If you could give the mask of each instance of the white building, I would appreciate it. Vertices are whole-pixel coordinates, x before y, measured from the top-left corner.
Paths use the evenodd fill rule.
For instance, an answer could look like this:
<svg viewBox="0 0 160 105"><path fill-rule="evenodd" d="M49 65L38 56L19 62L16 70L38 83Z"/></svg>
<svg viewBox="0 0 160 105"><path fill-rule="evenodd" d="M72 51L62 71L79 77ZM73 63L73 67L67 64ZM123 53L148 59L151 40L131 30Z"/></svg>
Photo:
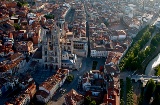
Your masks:
<svg viewBox="0 0 160 105"><path fill-rule="evenodd" d="M68 52L64 51L62 53L62 68L76 69L78 69L77 64L77 58L76 54L69 54Z"/></svg>
<svg viewBox="0 0 160 105"><path fill-rule="evenodd" d="M115 30L117 31L112 31L110 37L111 40L124 40L126 37L126 32L123 30Z"/></svg>

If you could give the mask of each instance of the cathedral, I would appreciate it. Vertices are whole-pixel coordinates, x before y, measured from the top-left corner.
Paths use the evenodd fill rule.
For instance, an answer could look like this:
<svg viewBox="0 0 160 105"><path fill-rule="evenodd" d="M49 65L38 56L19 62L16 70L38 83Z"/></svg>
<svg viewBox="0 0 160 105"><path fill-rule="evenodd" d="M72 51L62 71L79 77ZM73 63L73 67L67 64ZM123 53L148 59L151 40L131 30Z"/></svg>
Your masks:
<svg viewBox="0 0 160 105"><path fill-rule="evenodd" d="M73 69L71 70L77 69L77 55L75 54L73 54L73 47L71 43L71 40L67 40L65 30L65 23L59 23L54 21L52 26L47 27L43 28L43 32L42 47L42 64L44 69L47 70L58 70L56 69L60 68Z"/></svg>
<svg viewBox="0 0 160 105"><path fill-rule="evenodd" d="M56 22L54 22L54 25L47 29L45 29L42 43L42 53L43 67L46 69L56 69L61 68L61 54L60 41L59 43L60 39L60 27L57 26Z"/></svg>

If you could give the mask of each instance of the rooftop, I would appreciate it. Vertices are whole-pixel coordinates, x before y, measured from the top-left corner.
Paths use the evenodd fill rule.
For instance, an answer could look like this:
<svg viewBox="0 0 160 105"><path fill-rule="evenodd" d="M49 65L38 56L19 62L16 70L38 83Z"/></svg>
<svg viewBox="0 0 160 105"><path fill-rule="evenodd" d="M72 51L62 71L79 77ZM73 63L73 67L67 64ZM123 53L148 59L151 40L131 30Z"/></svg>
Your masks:
<svg viewBox="0 0 160 105"><path fill-rule="evenodd" d="M65 98L65 101L67 105L74 105L78 103L80 101L84 100L84 96L80 94L78 94L73 88L71 91L66 94L64 98Z"/></svg>

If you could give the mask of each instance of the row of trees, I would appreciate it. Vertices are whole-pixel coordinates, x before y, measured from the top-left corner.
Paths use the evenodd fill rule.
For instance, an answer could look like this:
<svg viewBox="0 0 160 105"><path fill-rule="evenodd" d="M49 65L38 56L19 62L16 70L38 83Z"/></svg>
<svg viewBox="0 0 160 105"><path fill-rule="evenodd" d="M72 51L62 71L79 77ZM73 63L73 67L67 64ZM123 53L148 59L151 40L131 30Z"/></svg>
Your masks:
<svg viewBox="0 0 160 105"><path fill-rule="evenodd" d="M139 104L140 105L147 104L156 105L160 105L160 83L155 83L151 78L147 83L145 87L142 91L141 97L142 96L140 101Z"/></svg>
<svg viewBox="0 0 160 105"><path fill-rule="evenodd" d="M152 39L151 43L153 46L157 46L160 45L160 33L157 33Z"/></svg>
<svg viewBox="0 0 160 105"><path fill-rule="evenodd" d="M144 87L141 88L141 93L139 98L138 101L138 105L143 105L144 93Z"/></svg>
<svg viewBox="0 0 160 105"><path fill-rule="evenodd" d="M123 79L120 79L120 89L121 87L120 94L120 105L125 105L124 100L124 95L123 97L124 91L124 83Z"/></svg>
<svg viewBox="0 0 160 105"><path fill-rule="evenodd" d="M126 100L126 105L133 105L134 104L133 99L133 88L132 84L131 79L127 77L126 80L126 94L127 98L126 96L127 102Z"/></svg>
<svg viewBox="0 0 160 105"><path fill-rule="evenodd" d="M152 51L150 47L148 47L143 50L142 50L145 45L149 40L153 32L153 27L149 27L148 25L148 27L141 31L134 40L133 43L133 44L129 50L128 51L126 55L122 60L119 66L121 70L127 69L134 70L142 68L141 64L144 60L151 52ZM135 40L136 39L139 41L135 42ZM137 38L138 36L139 40Z"/></svg>

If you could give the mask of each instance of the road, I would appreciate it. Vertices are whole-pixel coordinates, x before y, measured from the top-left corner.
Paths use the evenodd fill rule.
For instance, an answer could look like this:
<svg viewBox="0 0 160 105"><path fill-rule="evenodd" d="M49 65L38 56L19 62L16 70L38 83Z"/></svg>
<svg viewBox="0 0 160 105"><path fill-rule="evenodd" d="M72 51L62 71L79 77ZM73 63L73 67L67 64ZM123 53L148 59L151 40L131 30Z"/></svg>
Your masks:
<svg viewBox="0 0 160 105"><path fill-rule="evenodd" d="M105 59L103 58L93 58L87 57L89 58L84 58L82 61L82 66L80 70L78 71L74 71L70 73L74 75L74 80L69 84L65 83L61 88L63 88L67 90L66 93L70 91L71 89L75 89L78 93L82 93L81 92L77 90L77 85L79 76L82 76L85 72L89 72L92 68L92 62L94 61L98 61L97 68L95 69L99 69L100 67L100 66L104 65L105 61ZM52 100L46 105L62 105L64 102L64 95L66 94L62 95L57 91L57 92L54 97L53 95L53 97ZM55 99L58 99L56 102Z"/></svg>
<svg viewBox="0 0 160 105"><path fill-rule="evenodd" d="M148 42L146 44L142 49L143 50L148 46L150 45L152 39L157 33L157 31L155 31L152 35Z"/></svg>
<svg viewBox="0 0 160 105"><path fill-rule="evenodd" d="M69 23L73 21L74 17L74 14L75 10L73 9L71 9L69 13L67 15L65 19L65 21Z"/></svg>

